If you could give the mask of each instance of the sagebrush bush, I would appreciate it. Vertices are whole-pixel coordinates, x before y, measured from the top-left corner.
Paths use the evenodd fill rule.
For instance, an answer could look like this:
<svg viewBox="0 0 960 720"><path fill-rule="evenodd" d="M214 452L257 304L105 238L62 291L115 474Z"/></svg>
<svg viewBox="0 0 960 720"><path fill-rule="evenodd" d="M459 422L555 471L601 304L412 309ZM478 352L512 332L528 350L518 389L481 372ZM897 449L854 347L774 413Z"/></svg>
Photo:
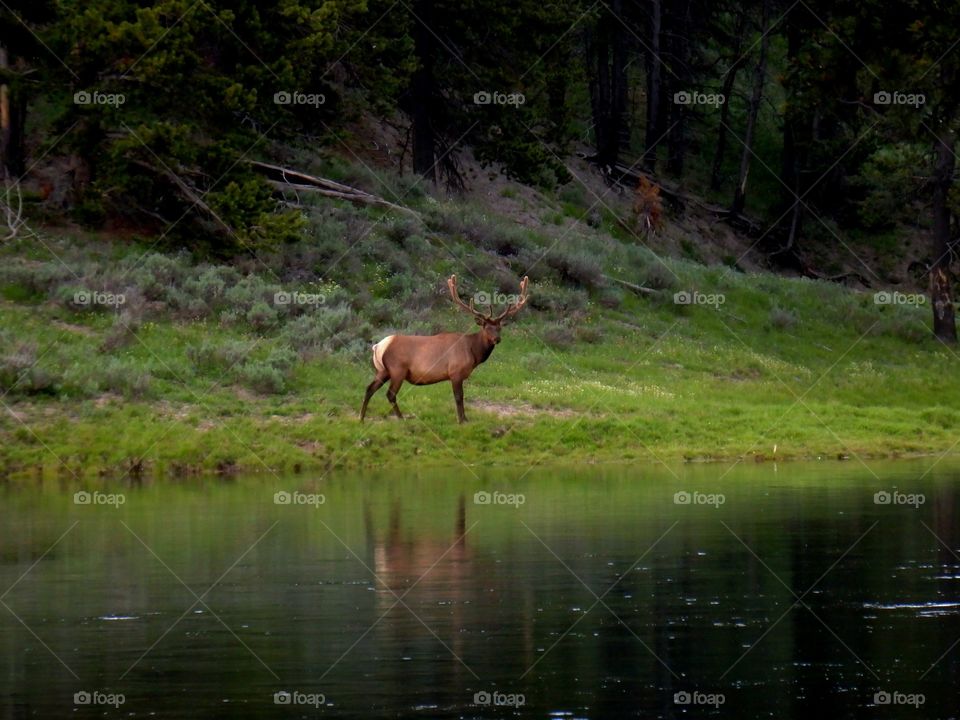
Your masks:
<svg viewBox="0 0 960 720"><path fill-rule="evenodd" d="M657 259L653 259L641 272L640 277L640 284L652 289L670 292L677 290L680 286L680 282L675 271Z"/></svg>
<svg viewBox="0 0 960 720"><path fill-rule="evenodd" d="M594 255L585 251L565 249L556 247L547 252L544 258L545 262L560 273L561 278L574 282L587 289L594 289L604 284L602 268Z"/></svg>
<svg viewBox="0 0 960 720"><path fill-rule="evenodd" d="M263 301L256 301L249 309L246 314L246 320L252 328L258 331L263 331L268 330L276 326L278 322L278 313L277 309Z"/></svg>
<svg viewBox="0 0 960 720"><path fill-rule="evenodd" d="M190 346L186 349L186 354L194 369L197 373L206 375L219 374L229 371L244 361L254 348L255 344L251 342L237 341L230 341L219 343L204 340L200 345Z"/></svg>
<svg viewBox="0 0 960 720"><path fill-rule="evenodd" d="M925 321L915 312L911 310L904 310L900 312L884 314L873 328L870 334L879 335L885 335L917 344L930 340L932 336L932 331Z"/></svg>
<svg viewBox="0 0 960 720"><path fill-rule="evenodd" d="M140 330L145 314L145 304L136 290L131 290L123 309L120 313L114 316L113 324L107 333L101 345L101 349L107 352L113 352L129 345L134 339L136 333Z"/></svg>
<svg viewBox="0 0 960 720"><path fill-rule="evenodd" d="M544 311L557 315L565 315L575 312L587 310L588 304L588 297L585 292L555 285L555 284L548 282L536 285L535 291L531 292L528 305L534 309Z"/></svg>
<svg viewBox="0 0 960 720"><path fill-rule="evenodd" d="M594 325L578 325L575 331L576 340L590 344L596 344L601 342L604 338L604 333L601 328Z"/></svg>
<svg viewBox="0 0 960 720"><path fill-rule="evenodd" d="M134 257L130 263L133 267L128 270L129 278L140 290L148 300L166 300L168 288L178 287L187 271L186 264L183 258L170 256L149 251L139 262Z"/></svg>
<svg viewBox="0 0 960 720"><path fill-rule="evenodd" d="M141 369L131 366L116 358L110 358L105 364L96 367L91 374L98 390L104 392L112 392L130 398L142 398L148 395L151 381L150 375Z"/></svg>
<svg viewBox="0 0 960 720"><path fill-rule="evenodd" d="M37 348L34 343L19 343L12 340L12 335L7 335L3 339L0 357L0 394L23 395L54 392L56 378L49 372L38 366Z"/></svg>
<svg viewBox="0 0 960 720"><path fill-rule="evenodd" d="M541 338L547 346L560 350L565 350L571 348L576 342L576 334L574 330L567 325L562 323L553 323L546 326L544 330L541 334Z"/></svg>
<svg viewBox="0 0 960 720"><path fill-rule="evenodd" d="M251 361L243 364L238 370L237 377L242 384L250 389L262 394L280 394L285 392L287 383L286 374L283 370L267 361Z"/></svg>
<svg viewBox="0 0 960 720"><path fill-rule="evenodd" d="M786 330L791 328L797 323L798 319L795 313L776 305L770 309L768 316L768 321L771 327L780 330Z"/></svg>

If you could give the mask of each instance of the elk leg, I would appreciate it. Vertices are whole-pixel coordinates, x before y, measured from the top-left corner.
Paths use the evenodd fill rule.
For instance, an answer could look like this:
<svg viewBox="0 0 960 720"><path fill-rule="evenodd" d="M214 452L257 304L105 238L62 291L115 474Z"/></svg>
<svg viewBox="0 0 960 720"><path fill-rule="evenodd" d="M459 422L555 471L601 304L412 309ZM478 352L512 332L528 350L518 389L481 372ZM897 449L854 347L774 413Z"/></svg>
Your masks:
<svg viewBox="0 0 960 720"><path fill-rule="evenodd" d="M369 400L385 383L390 376L382 377L378 374L376 378L370 383L366 389L365 395L360 415L360 421L363 422L366 413Z"/></svg>
<svg viewBox="0 0 960 720"><path fill-rule="evenodd" d="M387 397L393 408L394 413L398 418L403 419L403 416L396 401L397 394L403 382L402 377L397 379L392 379L387 393Z"/></svg>
<svg viewBox="0 0 960 720"><path fill-rule="evenodd" d="M457 408L458 420L459 423L463 423L467 421L464 410L463 380L451 380Z"/></svg>

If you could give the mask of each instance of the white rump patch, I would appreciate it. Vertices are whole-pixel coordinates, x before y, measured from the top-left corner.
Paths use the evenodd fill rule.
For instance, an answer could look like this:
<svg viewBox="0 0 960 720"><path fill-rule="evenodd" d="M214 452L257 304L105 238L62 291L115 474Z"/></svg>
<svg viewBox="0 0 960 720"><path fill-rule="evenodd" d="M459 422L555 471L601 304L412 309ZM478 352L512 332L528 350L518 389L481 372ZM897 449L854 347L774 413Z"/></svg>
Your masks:
<svg viewBox="0 0 960 720"><path fill-rule="evenodd" d="M379 372L384 371L385 367L383 361L383 356L395 337L397 337L391 334L372 346L373 362L375 369Z"/></svg>

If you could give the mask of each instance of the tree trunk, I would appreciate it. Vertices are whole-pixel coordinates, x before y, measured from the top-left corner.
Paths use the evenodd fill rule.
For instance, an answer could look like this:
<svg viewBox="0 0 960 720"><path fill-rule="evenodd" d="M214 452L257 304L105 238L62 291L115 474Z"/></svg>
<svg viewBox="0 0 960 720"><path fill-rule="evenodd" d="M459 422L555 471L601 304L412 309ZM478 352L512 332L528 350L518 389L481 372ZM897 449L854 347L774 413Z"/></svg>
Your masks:
<svg viewBox="0 0 960 720"><path fill-rule="evenodd" d="M728 68L723 80L721 92L725 100L721 108L717 142L712 166L710 186L711 190L720 190L722 167L726 150L731 100L737 74L743 63L742 53L743 39L746 23L746 12L741 9L737 16L734 32L735 40L733 51L734 63Z"/></svg>
<svg viewBox="0 0 960 720"><path fill-rule="evenodd" d="M414 172L433 182L437 180L435 151L436 141L434 122L435 84L433 73L434 39L426 24L431 20L430 2L418 2L415 6L417 16L414 21L414 39L417 67L411 79L410 91L412 126L412 159Z"/></svg>
<svg viewBox="0 0 960 720"><path fill-rule="evenodd" d="M547 99L550 125L549 138L555 144L563 146L569 139L569 128L567 104L567 88L572 79L567 72L557 71L549 75L546 82ZM568 62L572 64L573 58L567 57Z"/></svg>
<svg viewBox="0 0 960 720"><path fill-rule="evenodd" d="M955 312L952 297L952 280L950 270L950 211L948 203L948 194L953 182L954 164L954 139L949 130L943 130L940 134L936 147L936 163L934 177L933 200L933 250L934 260L930 268L930 294L933 311L933 327L935 336L946 343L957 343Z"/></svg>
<svg viewBox="0 0 960 720"><path fill-rule="evenodd" d="M23 127L25 110L23 98L16 91L16 86L11 86L7 79L10 64L7 48L0 46L0 72L4 79L0 87L0 175L4 178L19 178L24 172L23 139Z"/></svg>
<svg viewBox="0 0 960 720"><path fill-rule="evenodd" d="M588 56L592 65L589 84L596 148L595 161L602 169L613 168L617 163L621 146L627 131L626 116L627 104L626 53L622 11L622 0L612 0L608 11L620 20L611 19L608 13L604 14L592 33L587 36Z"/></svg>
<svg viewBox="0 0 960 720"><path fill-rule="evenodd" d="M790 215L786 247L794 252L799 243L803 222L803 207L797 198L802 196L801 169L804 163L804 156L801 152L799 137L807 128L796 106L796 100L792 94L796 90L787 86L787 97L783 114L783 130L781 159L782 197L784 212L789 211ZM801 35L799 27L789 16L786 20L787 52L787 66L790 67L800 52Z"/></svg>
<svg viewBox="0 0 960 720"><path fill-rule="evenodd" d="M748 111L747 123L737 185L731 209L732 214L738 215L742 213L745 207L747 182L750 166L754 135L762 97L765 80L767 55L769 40L768 26L769 22L769 0L763 0L762 9L760 54L755 68L753 88Z"/></svg>
<svg viewBox="0 0 960 720"><path fill-rule="evenodd" d="M676 17L670 24L671 43L676 70L678 90L683 91L688 90L691 82L689 38L691 30L691 14L692 2L685 0L677 9ZM670 104L671 110L671 121L668 142L667 172L678 178L682 176L686 150L686 126L688 111L686 106L675 102Z"/></svg>
<svg viewBox="0 0 960 720"><path fill-rule="evenodd" d="M623 24L627 22L622 6L622 0L614 0L612 5L615 15L619 20L613 25L612 50L612 62L613 92L615 119L613 130L616 134L617 140L616 146L617 154L611 167L619 160L619 150L624 147L629 147L630 139L630 126L628 120L628 98L629 100L627 69L628 64L627 55L627 35Z"/></svg>
<svg viewBox="0 0 960 720"><path fill-rule="evenodd" d="M662 84L662 63L660 58L661 48L662 14L661 0L651 0L649 51L647 57L647 109L645 135L645 148L643 156L643 166L649 171L655 171L657 155L657 149L662 128L661 118Z"/></svg>

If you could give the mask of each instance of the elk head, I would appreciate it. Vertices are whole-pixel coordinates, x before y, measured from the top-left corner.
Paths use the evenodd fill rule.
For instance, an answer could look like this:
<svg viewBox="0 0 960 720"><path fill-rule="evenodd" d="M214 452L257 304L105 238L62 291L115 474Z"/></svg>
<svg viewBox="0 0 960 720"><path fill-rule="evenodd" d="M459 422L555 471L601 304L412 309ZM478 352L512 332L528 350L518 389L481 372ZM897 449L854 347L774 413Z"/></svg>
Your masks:
<svg viewBox="0 0 960 720"><path fill-rule="evenodd" d="M488 312L484 313L474 308L474 300L471 298L469 305L463 302L458 293L456 274L448 279L447 284L452 300L457 306L471 314L480 328L480 334L489 345L497 345L500 341L500 330L502 325L516 314L526 304L528 297L527 293L529 281L527 275L523 279L520 286L520 293L516 301L510 304L498 315L494 316L492 310L492 304L488 305Z"/></svg>

